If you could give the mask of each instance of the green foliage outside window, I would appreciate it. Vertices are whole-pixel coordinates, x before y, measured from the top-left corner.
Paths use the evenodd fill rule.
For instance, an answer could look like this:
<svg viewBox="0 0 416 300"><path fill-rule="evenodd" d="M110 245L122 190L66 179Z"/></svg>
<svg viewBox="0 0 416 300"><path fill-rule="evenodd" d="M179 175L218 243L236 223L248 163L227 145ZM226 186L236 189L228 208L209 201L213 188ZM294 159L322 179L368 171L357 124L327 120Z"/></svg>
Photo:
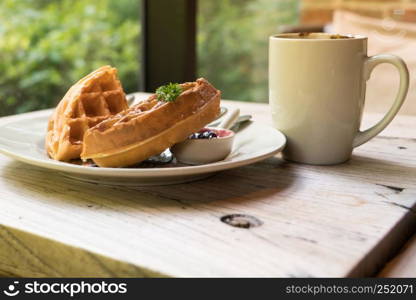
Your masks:
<svg viewBox="0 0 416 300"><path fill-rule="evenodd" d="M118 67L125 91L136 91L138 86L139 62L139 44L138 39L140 32L138 17L140 3L136 0L100 0L96 1L78 0L0 0L0 115L4 115L23 112L50 107L56 104L62 97L70 86L79 79L101 65L110 64Z"/></svg>
<svg viewBox="0 0 416 300"><path fill-rule="evenodd" d="M199 75L203 76L210 80L221 91L224 98L246 101L253 101L266 102L268 98L268 36L278 33L280 25L296 24L298 20L299 0L292 0L199 0L198 43Z"/></svg>
<svg viewBox="0 0 416 300"><path fill-rule="evenodd" d="M118 68L123 87L127 93L137 91L140 71L140 24L139 9L141 0L0 0L0 116L51 107L61 99L70 86L86 74L103 65L110 64ZM198 75L206 77L218 88L222 90L224 98L248 101L267 101L267 54L268 36L278 31L279 25L296 23L298 16L298 0L198 0Z"/></svg>

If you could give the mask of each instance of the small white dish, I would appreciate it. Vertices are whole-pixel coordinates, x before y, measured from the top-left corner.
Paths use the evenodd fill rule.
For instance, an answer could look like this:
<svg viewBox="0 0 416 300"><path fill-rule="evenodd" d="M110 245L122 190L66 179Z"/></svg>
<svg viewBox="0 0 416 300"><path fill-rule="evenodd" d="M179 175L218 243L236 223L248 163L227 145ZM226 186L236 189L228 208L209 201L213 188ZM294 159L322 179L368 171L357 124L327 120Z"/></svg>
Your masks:
<svg viewBox="0 0 416 300"><path fill-rule="evenodd" d="M193 165L197 165L211 163L223 160L231 153L235 134L232 130L220 129L229 133L226 135L227 136L209 139L188 139L178 144L174 145L171 149L177 160L183 163ZM219 128L211 127L206 127L203 129L217 131Z"/></svg>
<svg viewBox="0 0 416 300"><path fill-rule="evenodd" d="M211 163L223 160L231 153L235 134L232 130L228 129L233 126L235 122L238 118L240 113L239 109L235 109L228 112L218 127L205 127L202 131L212 131L217 134L217 138L203 139L193 139L189 138L182 142L175 145L171 148L172 153L174 154L178 161L188 164L195 165Z"/></svg>
<svg viewBox="0 0 416 300"><path fill-rule="evenodd" d="M192 181L206 177L220 171L247 165L254 163L275 155L283 149L286 143L286 138L281 132L267 125L255 122L242 127L235 135L231 154L225 160L203 165L191 166L186 166L179 164L155 168L103 168L82 166L53 160L47 156L44 146L44 140L46 131L47 121L53 110L44 110L35 112L13 116L0 121L0 152L14 159L43 168L60 172L62 175L76 180L103 184L128 186L161 185L173 184Z"/></svg>

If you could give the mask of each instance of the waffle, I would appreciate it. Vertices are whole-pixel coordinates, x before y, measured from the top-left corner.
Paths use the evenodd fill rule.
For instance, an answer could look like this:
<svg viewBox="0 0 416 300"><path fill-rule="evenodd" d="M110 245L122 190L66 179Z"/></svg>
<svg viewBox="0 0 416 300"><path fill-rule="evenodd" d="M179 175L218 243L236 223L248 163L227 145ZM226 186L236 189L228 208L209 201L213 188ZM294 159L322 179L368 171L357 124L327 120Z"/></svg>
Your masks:
<svg viewBox="0 0 416 300"><path fill-rule="evenodd" d="M159 101L155 95L140 103L104 121L88 130L84 137L84 147L81 156L82 160L91 159L99 166L104 167L122 167L132 165L162 152L173 145L184 140L191 134L197 131L212 121L218 116L220 109L220 91L216 90L206 79L199 79L195 82L181 84L182 92L174 102Z"/></svg>
<svg viewBox="0 0 416 300"><path fill-rule="evenodd" d="M56 108L53 114L49 119L45 144L49 156L55 160L66 161L79 158L82 151L84 133L90 128L95 126L107 118L120 112L128 108L127 102L120 82L117 78L117 70L109 66L103 66L83 78L70 88Z"/></svg>

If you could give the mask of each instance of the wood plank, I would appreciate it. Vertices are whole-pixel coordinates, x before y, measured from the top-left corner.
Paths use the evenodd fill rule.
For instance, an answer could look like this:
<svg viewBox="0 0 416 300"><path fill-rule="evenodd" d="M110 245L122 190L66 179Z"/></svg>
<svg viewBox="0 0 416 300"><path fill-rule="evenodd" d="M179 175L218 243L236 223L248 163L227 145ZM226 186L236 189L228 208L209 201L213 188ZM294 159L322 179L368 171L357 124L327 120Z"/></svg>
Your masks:
<svg viewBox="0 0 416 300"><path fill-rule="evenodd" d="M105 186L78 182L64 178L59 174L0 157L0 240L0 269L17 276L283 276L370 276L377 271L415 229L416 181L416 141L405 128L416 125L415 117L400 117L393 126L380 137L356 149L352 160L344 164L330 167L312 166L284 162L278 156L256 164L223 172L206 180L181 185L133 188ZM248 229L233 227L220 221L222 217L230 214L245 214L259 219L263 225ZM243 113L251 113L259 120L269 123L267 105L232 103L240 106Z"/></svg>
<svg viewBox="0 0 416 300"><path fill-rule="evenodd" d="M134 265L122 262L90 252L22 231L0 225L0 239L3 243L0 247L0 277L72 277L139 277L163 277L163 275Z"/></svg>
<svg viewBox="0 0 416 300"><path fill-rule="evenodd" d="M414 236L408 241L399 254L392 259L385 267L378 276L381 277L412 277L412 278L416 277L416 235L412 235Z"/></svg>

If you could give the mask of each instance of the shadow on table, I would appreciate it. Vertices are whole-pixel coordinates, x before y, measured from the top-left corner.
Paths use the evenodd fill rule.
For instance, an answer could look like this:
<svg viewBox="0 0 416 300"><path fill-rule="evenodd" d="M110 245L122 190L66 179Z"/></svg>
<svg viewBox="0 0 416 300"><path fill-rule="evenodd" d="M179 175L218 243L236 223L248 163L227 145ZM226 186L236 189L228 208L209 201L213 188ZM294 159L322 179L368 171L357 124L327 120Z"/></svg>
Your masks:
<svg viewBox="0 0 416 300"><path fill-rule="evenodd" d="M292 170L292 166L279 158L272 158L252 165L225 171L206 179L188 183L174 185L135 187L111 186L81 182L65 178L59 173L41 168L13 161L4 166L2 176L6 184L8 184L20 194L42 202L58 202L62 205L84 207L90 209L116 209L121 211L133 208L141 209L146 207L157 208L177 208L182 211L189 206L196 207L209 203L214 203L224 207L232 203L246 204L255 201L270 200L273 194L281 193L290 187L295 179L296 175Z"/></svg>
<svg viewBox="0 0 416 300"><path fill-rule="evenodd" d="M409 186L413 186L416 179L416 168L411 161L407 164L404 162L398 162L386 159L379 159L357 154L353 154L351 160L347 163L351 173L357 173L359 169L362 173L362 177L375 183L380 184L386 183L387 184L396 184L400 188L405 188Z"/></svg>

